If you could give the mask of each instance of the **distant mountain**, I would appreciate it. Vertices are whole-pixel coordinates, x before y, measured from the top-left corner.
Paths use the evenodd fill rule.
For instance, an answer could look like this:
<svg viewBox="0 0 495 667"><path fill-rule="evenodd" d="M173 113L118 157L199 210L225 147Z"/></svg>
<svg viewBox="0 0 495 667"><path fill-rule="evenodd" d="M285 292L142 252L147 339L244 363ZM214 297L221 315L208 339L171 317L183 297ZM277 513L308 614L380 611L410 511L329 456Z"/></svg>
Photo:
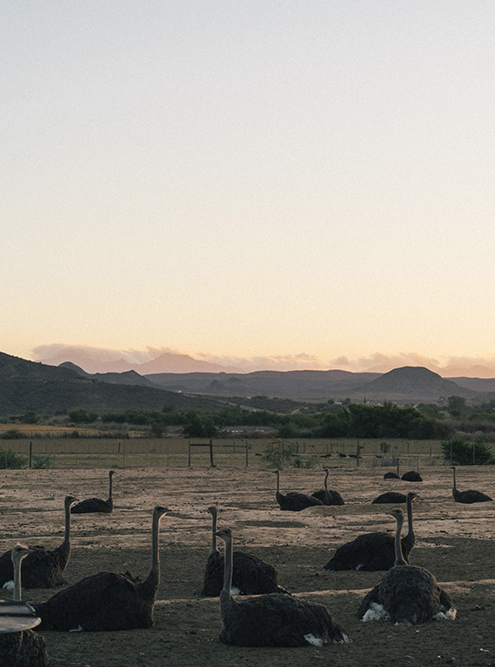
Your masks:
<svg viewBox="0 0 495 667"><path fill-rule="evenodd" d="M443 372L443 376L452 379L459 377L486 379L495 379L495 369L481 365L474 365L469 367L447 367Z"/></svg>
<svg viewBox="0 0 495 667"><path fill-rule="evenodd" d="M15 413L28 410L51 412L61 409L83 408L98 413L131 409L161 410L165 407L174 410L221 410L225 405L212 398L189 396L160 389L134 373L125 373L122 377L118 378L119 382L132 382L132 384L112 384L107 381L81 376L81 368L56 367L26 360L0 353L0 414ZM152 386L137 386L136 381L150 384Z"/></svg>
<svg viewBox="0 0 495 667"><path fill-rule="evenodd" d="M222 372L217 374L203 373L173 374L169 373L153 374L146 376L155 384L169 390L220 396L237 396L244 397L261 395L305 401L325 401L331 398L344 398L353 396L355 388L380 376L372 373L355 373L338 370L320 371L307 370L303 371L258 371L250 373L236 374Z"/></svg>
<svg viewBox="0 0 495 667"><path fill-rule="evenodd" d="M415 401L437 401L442 397L455 395L468 398L474 396L476 392L461 386L450 380L443 379L440 375L422 367L401 367L384 374L359 388L366 397L383 400L402 401L406 400Z"/></svg>
<svg viewBox="0 0 495 667"><path fill-rule="evenodd" d="M74 371L75 372L79 375L83 377L91 377L91 375L75 364L69 361L67 361L60 364L59 363L59 368L67 368Z"/></svg>
<svg viewBox="0 0 495 667"><path fill-rule="evenodd" d="M130 371L134 371L142 375L154 373L175 373L206 372L210 373L227 372L241 373L242 369L230 366L226 367L196 359L187 354L164 353L149 362L141 363L133 363L123 359L103 361L93 357L91 352L77 348L66 347L55 356L38 362L53 366L66 366L71 363L83 371L92 375L107 373L122 373Z"/></svg>
<svg viewBox="0 0 495 667"><path fill-rule="evenodd" d="M203 372L209 373L228 372L241 372L241 369L230 367L226 367L196 359L187 354L164 353L152 360L153 361L133 366L136 371L143 375L159 373L180 373Z"/></svg>

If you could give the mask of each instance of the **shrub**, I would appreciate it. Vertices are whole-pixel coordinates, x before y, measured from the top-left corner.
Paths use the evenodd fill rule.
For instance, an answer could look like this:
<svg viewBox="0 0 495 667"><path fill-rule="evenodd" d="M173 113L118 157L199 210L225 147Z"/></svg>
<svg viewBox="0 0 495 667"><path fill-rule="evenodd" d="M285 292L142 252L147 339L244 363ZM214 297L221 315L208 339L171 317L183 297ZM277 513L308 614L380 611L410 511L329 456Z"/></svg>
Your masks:
<svg viewBox="0 0 495 667"><path fill-rule="evenodd" d="M268 444L265 448L262 459L269 464L269 465L278 469L282 469L284 465L289 463L293 454L296 452L296 445L293 443L287 443L283 441L275 441Z"/></svg>
<svg viewBox="0 0 495 667"><path fill-rule="evenodd" d="M297 456L291 460L291 465L296 468L308 468L306 469L313 468L319 464L319 460L317 456L313 456L305 457Z"/></svg>
<svg viewBox="0 0 495 667"><path fill-rule="evenodd" d="M21 454L18 454L8 448L7 450L0 450L0 469L21 469L26 467L28 461L27 457Z"/></svg>
<svg viewBox="0 0 495 667"><path fill-rule="evenodd" d="M19 430L15 429L10 429L0 434L0 438L7 440L20 439L24 436L23 435Z"/></svg>
<svg viewBox="0 0 495 667"><path fill-rule="evenodd" d="M441 443L444 459L451 462L456 465L473 465L473 446L474 448L474 461L476 465L490 464L495 462L491 449L483 442L479 441L472 443L461 437L456 437Z"/></svg>
<svg viewBox="0 0 495 667"><path fill-rule="evenodd" d="M32 459L32 469L45 469L52 468L54 460L53 457L41 455L35 455Z"/></svg>

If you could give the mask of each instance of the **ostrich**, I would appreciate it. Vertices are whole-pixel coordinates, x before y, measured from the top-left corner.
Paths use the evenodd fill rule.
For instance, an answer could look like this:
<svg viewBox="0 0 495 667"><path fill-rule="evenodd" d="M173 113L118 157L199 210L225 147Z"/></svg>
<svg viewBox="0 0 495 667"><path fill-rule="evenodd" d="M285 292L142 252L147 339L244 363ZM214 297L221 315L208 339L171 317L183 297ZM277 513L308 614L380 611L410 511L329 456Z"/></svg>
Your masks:
<svg viewBox="0 0 495 667"><path fill-rule="evenodd" d="M289 593L278 585L278 572L273 566L252 555L236 550L233 555L233 594L247 595L273 593ZM212 543L205 570L203 589L201 595L207 597L219 597L223 584L224 556L220 554L217 548L217 516L218 510L216 506L208 507L208 511L212 516Z"/></svg>
<svg viewBox="0 0 495 667"><path fill-rule="evenodd" d="M416 471L412 470L407 472L402 475L401 479L405 481L414 482L420 482L424 481L420 474L420 460L421 459L417 458L417 469Z"/></svg>
<svg viewBox="0 0 495 667"><path fill-rule="evenodd" d="M65 520L65 533L63 542L55 550L47 551L44 547L38 546L30 547L23 568L23 575L24 587L29 589L38 588L51 588L65 584L64 572L68 564L70 556L70 513L71 507L78 499L69 495L64 498ZM0 558L0 584L6 589L12 591L14 587L13 574L13 565L10 551L6 551Z"/></svg>
<svg viewBox="0 0 495 667"><path fill-rule="evenodd" d="M392 535L382 532L375 532L361 535L339 547L331 560L323 568L330 571L350 570L357 570L368 571L387 570L393 567L395 559L395 541ZM410 491L407 496L408 532L401 542L404 559L407 561L415 542L412 514L412 503L418 496Z"/></svg>
<svg viewBox="0 0 495 667"><path fill-rule="evenodd" d="M385 473L384 478L385 479L400 479L399 464L399 458L397 458L396 463L396 472L389 472Z"/></svg>
<svg viewBox="0 0 495 667"><path fill-rule="evenodd" d="M83 500L73 507L71 511L73 513L111 513L113 510L112 487L112 478L116 471L110 470L109 473L109 496L107 500L100 499L95 497Z"/></svg>
<svg viewBox="0 0 495 667"><path fill-rule="evenodd" d="M325 606L284 595L272 594L241 600L235 600L232 595L233 545L232 531L229 527L216 532L218 536L225 541L224 578L220 599L222 630L219 637L220 642L231 645L260 647L267 646L283 646L294 647L311 645L320 646L330 639L337 643L342 643L350 641L344 629L334 622Z"/></svg>
<svg viewBox="0 0 495 667"><path fill-rule="evenodd" d="M24 630L20 632L0 633L0 664L4 667L46 667L48 660L44 639L31 630ZM30 552L28 547L18 543L11 551L11 558L13 565L14 579L13 600L21 602L21 562ZM40 620L33 616L33 625Z"/></svg>
<svg viewBox="0 0 495 667"><path fill-rule="evenodd" d="M322 469L325 470L324 489L321 489L312 494L312 497L316 498L321 501L325 505L343 505L344 501L340 493L334 490L328 490L328 484L329 468L325 467Z"/></svg>
<svg viewBox="0 0 495 667"><path fill-rule="evenodd" d="M318 505L323 505L322 501L306 494L295 492L291 492L285 495L280 493L279 488L280 484L279 475L279 469L273 472L277 477L276 498L281 510L296 511L300 511L308 507Z"/></svg>
<svg viewBox="0 0 495 667"><path fill-rule="evenodd" d="M406 503L407 499L405 494L398 492L386 492L376 497L372 502L372 504L395 504Z"/></svg>
<svg viewBox="0 0 495 667"><path fill-rule="evenodd" d="M458 491L456 484L456 467L453 466L451 469L453 470L453 488L452 493L455 501L461 503L470 504L480 502L492 501L492 498L485 494L479 491L475 490Z"/></svg>
<svg viewBox="0 0 495 667"><path fill-rule="evenodd" d="M40 629L68 631L112 631L151 627L153 623L153 611L155 598L160 580L159 541L159 520L170 509L156 505L153 511L152 528L152 566L146 581L138 583L129 573L123 574L116 572L102 572L85 578L74 585L59 592L46 602L32 606L42 620Z"/></svg>
<svg viewBox="0 0 495 667"><path fill-rule="evenodd" d="M409 626L431 620L455 620L456 611L447 593L441 589L434 576L427 569L408 565L403 557L400 537L403 524L403 511L397 508L388 513L396 518L395 552L396 556L394 567L387 571L378 585L367 594L361 603L358 612L358 618L363 621L382 620L391 620L397 625L404 625Z"/></svg>

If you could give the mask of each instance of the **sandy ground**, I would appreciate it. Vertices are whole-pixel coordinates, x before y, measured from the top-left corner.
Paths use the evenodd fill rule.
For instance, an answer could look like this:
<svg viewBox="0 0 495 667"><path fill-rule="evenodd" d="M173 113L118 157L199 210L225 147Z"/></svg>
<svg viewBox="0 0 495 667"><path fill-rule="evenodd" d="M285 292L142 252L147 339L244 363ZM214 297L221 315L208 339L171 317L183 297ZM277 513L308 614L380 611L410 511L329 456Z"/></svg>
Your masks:
<svg viewBox="0 0 495 667"><path fill-rule="evenodd" d="M340 666L431 665L495 665L495 620L494 503L463 505L454 503L451 494L451 474L449 468L433 467L424 469L424 483L415 484L399 481L384 481L380 469L339 469L332 472L330 487L339 490L347 503L342 507L316 507L297 513L280 511L274 497L275 477L269 471L225 469L119 470L115 478L115 509L112 515L78 515L73 517L72 557L65 575L70 583L102 570L128 570L144 579L149 569L151 510L155 504L165 504L174 511L162 519L161 541L162 579L157 598L154 628L116 633L44 633L52 667L217 666L287 667L324 664ZM217 640L221 625L218 599L199 599L210 536L210 516L204 510L214 502L221 508L219 524L233 527L236 546L259 556L278 567L281 584L303 598L325 604L353 639L353 644L295 649L240 648L221 645ZM361 596L381 579L381 573L349 572L326 572L322 568L338 545L364 532L393 529L393 519L384 513L389 507L369 504L383 490L419 491L421 498L415 505L417 543L410 562L430 569L452 597L459 611L456 622L436 622L410 628L396 627L389 623L360 623L355 616ZM20 539L53 548L63 540L63 496L70 492L80 498L96 495L106 497L106 474L101 470L62 470L2 471L0 494L3 529L0 541L2 553ZM322 473L317 470L287 470L281 475L283 490L299 490L311 493L322 486ZM463 468L458 473L459 489L476 488L495 497L493 468ZM25 600L36 602L46 599L55 591L25 591Z"/></svg>

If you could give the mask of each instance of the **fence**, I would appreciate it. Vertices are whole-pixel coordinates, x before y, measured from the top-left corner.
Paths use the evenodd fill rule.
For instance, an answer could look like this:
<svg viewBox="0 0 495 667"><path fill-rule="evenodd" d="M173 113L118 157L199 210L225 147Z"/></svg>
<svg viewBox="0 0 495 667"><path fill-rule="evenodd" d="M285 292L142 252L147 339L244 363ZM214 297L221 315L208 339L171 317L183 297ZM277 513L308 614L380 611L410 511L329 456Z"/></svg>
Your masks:
<svg viewBox="0 0 495 667"><path fill-rule="evenodd" d="M262 459L268 444L273 444L274 439L221 439L189 440L181 438L141 439L55 438L41 438L34 440L27 439L0 441L0 468L4 468L1 454L11 450L32 460L33 467L42 467L40 458L49 458L44 462L55 468L134 467L184 467L188 466L207 467L213 465L236 467L261 467L271 465ZM339 439L287 439L280 442L294 448L293 456L298 458L301 465L325 465L340 466L359 465L368 467L375 466L393 466L398 457L401 461L401 469L416 468L416 459L420 458L422 465L432 465L443 463L440 441L373 440Z"/></svg>

